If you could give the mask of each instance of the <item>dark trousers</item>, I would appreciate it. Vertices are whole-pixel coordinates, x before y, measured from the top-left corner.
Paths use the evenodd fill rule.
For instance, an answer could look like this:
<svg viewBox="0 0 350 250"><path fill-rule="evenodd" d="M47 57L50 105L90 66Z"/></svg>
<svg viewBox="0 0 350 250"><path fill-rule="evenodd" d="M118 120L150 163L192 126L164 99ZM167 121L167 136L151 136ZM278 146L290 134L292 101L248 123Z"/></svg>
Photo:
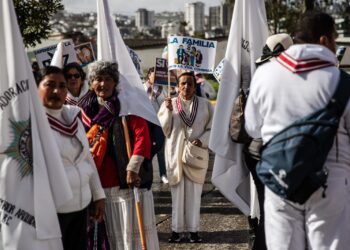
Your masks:
<svg viewBox="0 0 350 250"><path fill-rule="evenodd" d="M244 151L244 156L246 165L252 175L257 191L259 205L260 215L260 219L258 223L254 228L255 238L252 250L267 250L265 238L264 221L264 186L262 182L260 180L257 175L256 168L258 162L259 161L254 158L251 157L249 153L245 152Z"/></svg>
<svg viewBox="0 0 350 250"><path fill-rule="evenodd" d="M87 250L87 208L80 211L68 213L59 213L58 216L61 231L62 235L62 239L64 250Z"/></svg>
<svg viewBox="0 0 350 250"><path fill-rule="evenodd" d="M163 147L161 149L157 154L158 163L159 167L159 173L160 177L165 176L166 176L166 167L165 163L164 148L164 144Z"/></svg>

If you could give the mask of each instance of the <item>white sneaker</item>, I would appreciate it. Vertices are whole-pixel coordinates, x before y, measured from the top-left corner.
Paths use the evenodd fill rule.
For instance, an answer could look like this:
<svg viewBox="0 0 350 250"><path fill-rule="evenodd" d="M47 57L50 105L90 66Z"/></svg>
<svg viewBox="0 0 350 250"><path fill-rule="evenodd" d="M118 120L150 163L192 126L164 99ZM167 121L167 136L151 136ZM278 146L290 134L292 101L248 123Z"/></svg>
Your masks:
<svg viewBox="0 0 350 250"><path fill-rule="evenodd" d="M169 182L166 176L162 175L164 176L161 176L161 179L162 183L166 184L170 183Z"/></svg>

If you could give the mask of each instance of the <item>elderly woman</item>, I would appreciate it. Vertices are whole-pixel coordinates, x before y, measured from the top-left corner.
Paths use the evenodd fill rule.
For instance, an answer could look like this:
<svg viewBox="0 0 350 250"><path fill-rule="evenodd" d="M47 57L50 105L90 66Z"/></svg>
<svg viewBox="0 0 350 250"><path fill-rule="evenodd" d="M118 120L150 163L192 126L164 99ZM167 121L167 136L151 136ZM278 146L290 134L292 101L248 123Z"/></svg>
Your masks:
<svg viewBox="0 0 350 250"><path fill-rule="evenodd" d="M66 103L72 105L77 105L79 106L86 95L89 89L87 84L85 84L85 79L86 75L85 73L79 64L75 62L68 64L64 66L63 70L64 76L67 82L67 85L68 91L66 99Z"/></svg>
<svg viewBox="0 0 350 250"><path fill-rule="evenodd" d="M180 242L182 233L187 229L190 234L190 242L201 242L202 240L198 234L199 229L200 211L201 195L208 164L208 162L203 163L203 166L194 167L183 162L183 154L186 140L196 146L207 149L209 140L213 110L211 103L204 98L195 96L196 88L196 84L195 77L193 72L181 71L178 77L178 84L179 96L171 99L167 99L162 105L159 111L158 116L166 138L165 151L165 155L167 163L167 172L169 183L171 187L172 203L172 234L168 242Z"/></svg>
<svg viewBox="0 0 350 250"><path fill-rule="evenodd" d="M107 131L107 147L103 156L100 155L102 162L98 168L101 181L107 197L105 218L107 233L111 249L141 249L140 238L137 224L133 191L130 187L136 186L140 188L145 236L148 249L159 249L158 238L155 223L153 196L151 189L152 181L152 168L149 161L151 154L151 141L146 120L140 117L134 115L130 115L126 118L127 122L127 130L130 135L130 142L132 150L130 159L129 161L126 146L126 137L123 130L122 120L119 116L120 106L124 103L120 103L118 98L117 85L119 81L118 70L118 66L116 63L104 61L98 61L89 65L89 80L92 90L82 104L82 108L84 111L83 120L85 120L87 130L94 125L98 125Z"/></svg>
<svg viewBox="0 0 350 250"><path fill-rule="evenodd" d="M58 213L58 217L61 229L64 249L77 249L86 250L87 234L86 230L87 224L87 208L92 198L95 206L94 218L98 220L102 219L104 212L104 202L105 196L104 191L101 185L97 171L89 150L89 146L83 125L79 118L80 109L73 106L64 105L65 100L67 93L67 85L62 70L56 67L50 66L43 71L42 79L38 84L38 91L39 97L47 113L47 117L59 149L65 169L73 194L73 198L67 203L57 209Z"/></svg>

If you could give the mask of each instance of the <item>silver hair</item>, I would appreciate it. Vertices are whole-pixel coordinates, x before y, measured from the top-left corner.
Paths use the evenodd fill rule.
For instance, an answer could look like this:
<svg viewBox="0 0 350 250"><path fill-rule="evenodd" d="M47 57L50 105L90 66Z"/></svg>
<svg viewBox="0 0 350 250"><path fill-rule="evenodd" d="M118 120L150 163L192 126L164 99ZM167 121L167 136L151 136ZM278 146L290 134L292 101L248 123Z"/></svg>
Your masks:
<svg viewBox="0 0 350 250"><path fill-rule="evenodd" d="M90 83L92 83L97 76L102 75L108 75L112 77L112 78L115 82L117 85L119 83L119 79L118 64L115 62L108 61L104 61L100 60L102 61L97 61L93 63L89 64L88 69L88 78Z"/></svg>

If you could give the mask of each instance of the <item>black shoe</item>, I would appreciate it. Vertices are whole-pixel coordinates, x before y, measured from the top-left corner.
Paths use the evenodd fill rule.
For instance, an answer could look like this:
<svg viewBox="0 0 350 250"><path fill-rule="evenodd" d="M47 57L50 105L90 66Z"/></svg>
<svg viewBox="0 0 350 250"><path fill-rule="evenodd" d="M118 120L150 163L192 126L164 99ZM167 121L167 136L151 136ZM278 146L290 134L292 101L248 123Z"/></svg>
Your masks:
<svg viewBox="0 0 350 250"><path fill-rule="evenodd" d="M170 238L168 240L169 243L179 243L181 240L180 233L177 233L173 231Z"/></svg>
<svg viewBox="0 0 350 250"><path fill-rule="evenodd" d="M198 232L192 233L191 231L189 239L190 243L201 243L203 240L202 239L198 234Z"/></svg>

